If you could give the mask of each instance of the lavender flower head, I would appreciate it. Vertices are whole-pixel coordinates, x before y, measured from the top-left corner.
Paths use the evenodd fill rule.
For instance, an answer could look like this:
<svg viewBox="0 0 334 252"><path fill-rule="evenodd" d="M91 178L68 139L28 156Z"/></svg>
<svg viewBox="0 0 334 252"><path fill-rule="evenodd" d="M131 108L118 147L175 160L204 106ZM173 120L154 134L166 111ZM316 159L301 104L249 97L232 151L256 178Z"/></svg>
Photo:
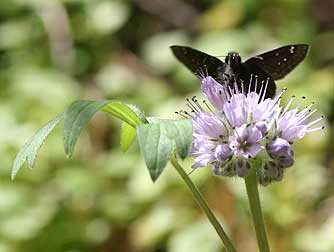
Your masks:
<svg viewBox="0 0 334 252"><path fill-rule="evenodd" d="M292 147L294 141L304 137L307 133L319 130L324 127L311 127L324 117L318 118L312 121L308 120L317 110L311 110L313 103L300 110L300 104L294 109L289 110L294 98L293 96L284 108L280 105L281 97L287 89L283 90L273 98L265 98L267 83L262 83L260 90L257 94L257 78L251 80L246 91L243 85L239 88L236 83L227 83L221 84L209 76L202 78L202 91L211 104L208 104L204 99L203 104L198 101L196 97L187 100L187 105L191 112L181 111L176 113L193 120L193 141L191 155L195 158L194 169L210 165L216 175L246 177L251 167L251 163L261 161L262 166L256 170L259 183L266 185L282 179L285 168L292 166L294 162L294 153Z"/></svg>

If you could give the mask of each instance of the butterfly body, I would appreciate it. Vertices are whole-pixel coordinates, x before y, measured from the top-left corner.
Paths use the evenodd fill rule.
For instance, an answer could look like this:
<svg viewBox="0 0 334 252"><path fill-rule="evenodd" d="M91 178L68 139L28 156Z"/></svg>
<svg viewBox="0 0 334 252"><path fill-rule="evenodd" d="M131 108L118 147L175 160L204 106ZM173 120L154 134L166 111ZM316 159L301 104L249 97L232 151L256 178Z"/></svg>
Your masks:
<svg viewBox="0 0 334 252"><path fill-rule="evenodd" d="M182 62L188 69L201 78L205 76L210 76L217 80L220 84L236 82L240 89L243 83L245 90L254 90L259 93L263 84L267 86L266 98L275 96L276 90L276 85L274 81L284 78L291 71L306 57L309 47L307 44L299 44L297 45L290 45L281 47L276 49L250 58L243 63L240 55L236 52L229 52L224 62L219 59L218 58L197 50L190 47L182 46L172 46L171 48L176 58Z"/></svg>

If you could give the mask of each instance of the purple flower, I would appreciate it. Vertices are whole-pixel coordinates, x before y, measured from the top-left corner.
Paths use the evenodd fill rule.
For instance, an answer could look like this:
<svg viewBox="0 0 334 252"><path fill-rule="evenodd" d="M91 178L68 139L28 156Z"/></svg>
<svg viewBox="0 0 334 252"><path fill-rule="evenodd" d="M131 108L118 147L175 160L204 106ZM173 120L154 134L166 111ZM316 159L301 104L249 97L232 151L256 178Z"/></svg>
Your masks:
<svg viewBox="0 0 334 252"><path fill-rule="evenodd" d="M256 128L260 131L263 136L266 135L267 131L268 131L268 127L266 122L264 121L259 121L261 122L257 122L255 125Z"/></svg>
<svg viewBox="0 0 334 252"><path fill-rule="evenodd" d="M193 119L193 130L194 138L191 153L195 158L195 163L192 168L204 167L214 160L215 156L214 150L215 150L219 140L220 139L227 135L227 130L225 126L220 119L220 118L215 115L211 114L207 112L198 112Z"/></svg>
<svg viewBox="0 0 334 252"><path fill-rule="evenodd" d="M227 95L225 92L225 88L213 78L209 76L207 77L202 79L202 90L208 99L216 109L220 110L222 109L224 104L228 99Z"/></svg>
<svg viewBox="0 0 334 252"><path fill-rule="evenodd" d="M282 113L277 120L277 127L276 131L279 136L289 142L292 142L297 139L303 138L306 135L304 134L322 129L324 127L310 128L316 123L323 119L323 116L312 121L308 122L309 117L317 111L309 109L313 106L313 103L308 106L299 112L297 108L287 111L294 97L292 97L285 108Z"/></svg>
<svg viewBox="0 0 334 252"><path fill-rule="evenodd" d="M258 142L262 140L262 133L255 126L251 127L246 127L248 126L244 123L241 127L235 128L234 133L234 135L230 136L230 143L229 145L235 155L235 156L249 158L247 157L251 157L254 158L258 153L264 149L264 146L263 146Z"/></svg>
<svg viewBox="0 0 334 252"><path fill-rule="evenodd" d="M223 107L223 111L224 115L233 127L239 127L247 123L248 113L247 107L246 98L243 94L235 94L229 101L225 103Z"/></svg>
<svg viewBox="0 0 334 252"><path fill-rule="evenodd" d="M193 119L194 134L195 134L209 138L213 139L217 139L227 134L227 130L221 118L218 117L218 116L211 113L205 112L197 112Z"/></svg>
<svg viewBox="0 0 334 252"><path fill-rule="evenodd" d="M195 158L193 168L204 167L210 165L216 175L246 177L251 167L251 158L260 159L256 162L263 162L263 166L256 171L260 183L264 185L281 180L283 176L284 169L293 165L294 161L294 154L291 144L294 140L301 138L307 133L321 129L321 127L312 128L311 126L320 121L322 117L308 122L311 116L316 110L311 111L312 104L299 111L299 104L296 109L288 110L292 102L292 98L284 109L280 105L281 97L286 90L282 90L275 98L265 98L267 83L263 83L258 93L251 90L252 84L248 85L249 89L246 93L243 85L239 86L235 83L229 83L230 79L226 78L225 83L219 83L209 76L202 79L202 90L210 102L212 106L204 101L201 105L194 96L187 104L192 113L182 111L177 113L193 120L193 139L191 155ZM259 155L265 149L266 153Z"/></svg>

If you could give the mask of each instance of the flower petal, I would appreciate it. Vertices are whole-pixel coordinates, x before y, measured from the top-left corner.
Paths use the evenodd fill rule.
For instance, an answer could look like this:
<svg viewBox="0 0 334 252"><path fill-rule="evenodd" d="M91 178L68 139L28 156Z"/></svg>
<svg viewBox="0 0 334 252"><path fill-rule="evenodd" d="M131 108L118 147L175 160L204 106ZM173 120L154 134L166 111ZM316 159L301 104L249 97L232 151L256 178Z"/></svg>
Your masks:
<svg viewBox="0 0 334 252"><path fill-rule="evenodd" d="M223 86L219 83L213 78L209 76L203 79L202 80L202 90L208 99L217 110L222 110L224 104L227 100L226 94Z"/></svg>

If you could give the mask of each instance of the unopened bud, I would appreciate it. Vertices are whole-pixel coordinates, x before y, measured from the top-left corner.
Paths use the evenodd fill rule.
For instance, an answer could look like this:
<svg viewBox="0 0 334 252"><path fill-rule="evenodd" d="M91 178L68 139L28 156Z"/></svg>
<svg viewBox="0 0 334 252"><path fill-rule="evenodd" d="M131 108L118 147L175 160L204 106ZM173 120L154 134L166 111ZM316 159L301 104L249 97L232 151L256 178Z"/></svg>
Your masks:
<svg viewBox="0 0 334 252"><path fill-rule="evenodd" d="M285 140L281 138L277 138L269 144L268 148L269 154L273 157L293 156L293 151L290 144Z"/></svg>
<svg viewBox="0 0 334 252"><path fill-rule="evenodd" d="M236 162L236 169L238 176L243 177L247 176L248 173L251 167L250 166L249 162L245 159L238 159Z"/></svg>
<svg viewBox="0 0 334 252"><path fill-rule="evenodd" d="M232 150L230 148L228 144L221 144L217 146L215 152L215 157L220 160L227 160L232 154Z"/></svg>

